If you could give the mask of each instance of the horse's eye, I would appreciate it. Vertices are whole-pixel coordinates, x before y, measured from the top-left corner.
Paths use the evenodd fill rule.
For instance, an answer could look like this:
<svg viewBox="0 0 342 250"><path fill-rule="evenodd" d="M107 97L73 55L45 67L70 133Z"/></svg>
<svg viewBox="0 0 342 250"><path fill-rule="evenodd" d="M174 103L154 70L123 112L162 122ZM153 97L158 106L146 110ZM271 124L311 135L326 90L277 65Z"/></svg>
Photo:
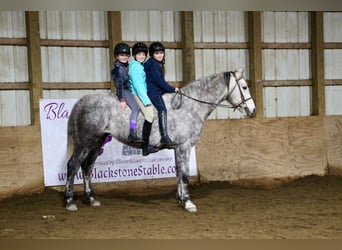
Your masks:
<svg viewBox="0 0 342 250"><path fill-rule="evenodd" d="M247 90L249 88L246 86L241 87L244 89L242 90Z"/></svg>

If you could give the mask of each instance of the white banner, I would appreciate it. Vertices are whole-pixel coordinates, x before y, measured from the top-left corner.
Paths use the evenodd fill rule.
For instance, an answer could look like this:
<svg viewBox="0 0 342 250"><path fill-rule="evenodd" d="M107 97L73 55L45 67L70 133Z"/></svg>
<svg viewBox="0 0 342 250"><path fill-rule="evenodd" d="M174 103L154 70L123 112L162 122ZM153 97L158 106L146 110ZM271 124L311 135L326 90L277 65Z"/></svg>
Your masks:
<svg viewBox="0 0 342 250"><path fill-rule="evenodd" d="M110 136L107 138L95 163L92 175L92 183L147 179L175 177L176 174L174 154L174 150L164 149L148 156L142 156L141 149L134 148L121 143ZM54 186L65 185L66 179L67 149L67 123L69 115L73 106L77 100L75 99L42 99L40 102L40 116L43 157L44 175L44 180L45 186ZM190 176L197 176L197 171L195 152L195 148L191 150L190 165ZM83 183L81 170L80 169L75 178L75 184Z"/></svg>

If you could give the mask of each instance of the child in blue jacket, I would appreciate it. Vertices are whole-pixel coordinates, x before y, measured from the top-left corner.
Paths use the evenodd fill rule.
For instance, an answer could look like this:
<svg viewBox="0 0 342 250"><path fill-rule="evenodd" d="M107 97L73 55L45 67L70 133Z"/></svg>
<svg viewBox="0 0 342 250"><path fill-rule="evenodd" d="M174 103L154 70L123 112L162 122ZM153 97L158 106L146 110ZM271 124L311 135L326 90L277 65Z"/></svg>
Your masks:
<svg viewBox="0 0 342 250"><path fill-rule="evenodd" d="M164 74L165 52L165 48L162 43L158 42L153 42L149 48L149 53L150 57L144 65L146 76L147 89L147 93L152 102L153 106L158 110L159 126L161 137L161 148L175 148L175 143L169 138L167 128L167 110L164 102L162 96L165 93L170 93L179 92L179 89L170 85L165 81Z"/></svg>
<svg viewBox="0 0 342 250"><path fill-rule="evenodd" d="M147 94L146 76L143 64L147 58L148 48L143 42L139 42L134 44L132 48L132 54L134 58L129 64L129 76L131 87L131 91L137 102L141 110L144 115L145 119L143 126L142 137L143 137L142 152L143 156L159 151L158 148L149 144L149 139L151 132L152 124L154 120L154 110L150 99Z"/></svg>
<svg viewBox="0 0 342 250"><path fill-rule="evenodd" d="M124 43L118 43L114 49L114 58L115 56L114 66L111 71L112 78L115 82L116 88L116 93L120 101L120 109L125 110L127 106L131 109L130 120L130 132L127 140L132 143L140 143L144 142L137 136L136 132L137 122L137 118L140 110L138 105L136 101L131 92L128 73L128 60L131 54L130 49L128 45Z"/></svg>

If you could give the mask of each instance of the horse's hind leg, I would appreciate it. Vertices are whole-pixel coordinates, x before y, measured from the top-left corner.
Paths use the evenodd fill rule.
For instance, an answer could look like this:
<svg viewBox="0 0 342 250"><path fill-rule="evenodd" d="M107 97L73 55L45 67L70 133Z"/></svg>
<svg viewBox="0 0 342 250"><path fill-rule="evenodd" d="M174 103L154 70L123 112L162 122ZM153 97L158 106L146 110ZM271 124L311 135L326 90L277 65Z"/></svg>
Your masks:
<svg viewBox="0 0 342 250"><path fill-rule="evenodd" d="M86 198L86 203L92 206L100 206L101 204L96 198L92 187L91 180L91 176L95 160L96 160L98 153L99 149L96 153L93 149L88 155L84 162L81 164L83 176L84 190L84 194Z"/></svg>
<svg viewBox="0 0 342 250"><path fill-rule="evenodd" d="M66 209L72 211L76 211L77 209L77 205L75 204L74 197L73 189L74 183L74 179L77 172L78 171L81 164L80 164L83 160L85 158L86 154L81 152L79 148L74 151L67 164L67 176L65 192L64 197L65 195Z"/></svg>
<svg viewBox="0 0 342 250"><path fill-rule="evenodd" d="M84 190L84 194L86 198L86 203L92 206L99 206L102 204L96 198L92 186L91 180L91 176L94 165L95 162L99 154L99 152L104 141L108 135L109 134L104 134L102 138L97 141L94 145L93 149L91 150L86 158L82 164L81 164L83 176Z"/></svg>
<svg viewBox="0 0 342 250"><path fill-rule="evenodd" d="M177 198L179 202L184 208L186 210L190 212L196 212L197 210L196 205L191 201L189 191L189 162L190 158L191 146L189 145L177 145L175 151L175 155L177 171L178 182L177 185Z"/></svg>

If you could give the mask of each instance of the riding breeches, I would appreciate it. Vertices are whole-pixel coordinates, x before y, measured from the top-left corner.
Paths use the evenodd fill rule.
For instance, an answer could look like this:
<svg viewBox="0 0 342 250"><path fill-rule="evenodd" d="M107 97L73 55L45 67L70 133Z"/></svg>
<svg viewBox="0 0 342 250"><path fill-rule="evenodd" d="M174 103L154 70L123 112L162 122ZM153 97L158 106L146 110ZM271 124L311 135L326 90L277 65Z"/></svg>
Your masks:
<svg viewBox="0 0 342 250"><path fill-rule="evenodd" d="M137 104L136 100L130 90L124 89L124 95L126 100L126 104L128 105L131 110L130 119L130 121L135 121L136 123L139 112L140 109L138 104Z"/></svg>
<svg viewBox="0 0 342 250"><path fill-rule="evenodd" d="M135 97L136 101L139 106L141 111L143 114L145 118L148 122L153 123L154 117L154 110L152 105L145 106L137 95L132 95Z"/></svg>
<svg viewBox="0 0 342 250"><path fill-rule="evenodd" d="M150 99L155 108L158 110L158 113L162 111L167 112L167 109L163 100L162 95L157 95L159 96L149 96Z"/></svg>

